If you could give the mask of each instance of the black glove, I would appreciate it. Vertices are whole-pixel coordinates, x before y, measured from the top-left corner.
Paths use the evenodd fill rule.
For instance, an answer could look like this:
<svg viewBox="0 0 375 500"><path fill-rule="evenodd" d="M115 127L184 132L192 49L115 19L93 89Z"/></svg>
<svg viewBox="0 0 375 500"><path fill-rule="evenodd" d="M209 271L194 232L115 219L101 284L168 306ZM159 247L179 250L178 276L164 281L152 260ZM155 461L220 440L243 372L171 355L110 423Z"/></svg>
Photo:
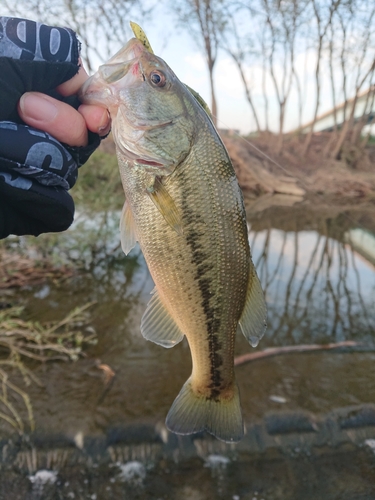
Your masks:
<svg viewBox="0 0 375 500"><path fill-rule="evenodd" d="M17 113L17 104L23 93L30 91L39 91L66 102L77 108L80 104L76 96L63 98L54 90L57 86L73 77L78 71L79 43L74 32L65 28L56 28L22 19L0 17L0 239L12 234L20 235L27 234L38 235L44 232L55 232L67 229L72 224L74 213L74 203L68 191L74 184L77 178L77 168L85 162L100 143L100 136L89 132L89 145L85 147L71 147L60 143L47 133L29 127L22 122Z"/></svg>

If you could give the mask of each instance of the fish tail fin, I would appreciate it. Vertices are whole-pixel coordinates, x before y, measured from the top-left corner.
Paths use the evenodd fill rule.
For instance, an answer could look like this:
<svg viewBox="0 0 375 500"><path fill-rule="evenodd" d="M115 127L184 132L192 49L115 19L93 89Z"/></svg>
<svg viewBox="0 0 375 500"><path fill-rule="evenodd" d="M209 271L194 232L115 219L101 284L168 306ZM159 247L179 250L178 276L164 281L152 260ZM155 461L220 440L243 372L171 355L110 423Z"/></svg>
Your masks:
<svg viewBox="0 0 375 500"><path fill-rule="evenodd" d="M178 434L192 434L206 430L220 440L227 442L237 442L244 436L243 423L240 404L238 387L234 382L232 391L226 390L224 394L220 394L214 398L208 398L195 392L192 387L191 378L189 378L182 388L179 394L172 405L167 416L166 423L167 428L171 431Z"/></svg>

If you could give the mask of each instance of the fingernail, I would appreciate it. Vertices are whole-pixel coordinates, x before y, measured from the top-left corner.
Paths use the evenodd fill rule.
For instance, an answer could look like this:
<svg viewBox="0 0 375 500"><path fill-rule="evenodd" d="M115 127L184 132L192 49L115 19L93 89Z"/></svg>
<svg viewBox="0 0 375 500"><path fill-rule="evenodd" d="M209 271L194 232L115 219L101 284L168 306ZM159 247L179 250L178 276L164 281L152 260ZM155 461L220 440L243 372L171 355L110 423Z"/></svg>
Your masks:
<svg viewBox="0 0 375 500"><path fill-rule="evenodd" d="M54 103L47 99L39 95L32 93L24 93L20 100L19 105L23 114L29 118L39 121L48 123L55 119L58 112L58 110Z"/></svg>
<svg viewBox="0 0 375 500"><path fill-rule="evenodd" d="M106 135L109 131L111 126L110 117L108 110L104 110L106 111L104 112L98 128L98 131L99 135Z"/></svg>

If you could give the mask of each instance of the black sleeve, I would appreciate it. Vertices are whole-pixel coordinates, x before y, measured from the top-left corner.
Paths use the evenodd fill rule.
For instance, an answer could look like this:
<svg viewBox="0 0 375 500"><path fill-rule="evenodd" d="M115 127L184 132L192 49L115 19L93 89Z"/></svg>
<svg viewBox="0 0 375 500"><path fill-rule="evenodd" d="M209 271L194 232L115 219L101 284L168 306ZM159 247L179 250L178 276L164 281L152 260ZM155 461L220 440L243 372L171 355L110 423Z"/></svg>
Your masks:
<svg viewBox="0 0 375 500"><path fill-rule="evenodd" d="M79 42L74 32L65 28L53 27L23 19L0 17L0 239L12 234L20 235L27 234L37 235L44 232L62 231L71 225L74 215L74 203L68 191L75 183L78 173L78 167L84 163L100 143L99 136L89 132L89 145L80 149L61 144L48 134L24 125L17 113L17 105L22 94L28 91L38 91L67 102L76 108L81 104L76 97L62 98L55 90L56 86L70 79L79 71Z"/></svg>

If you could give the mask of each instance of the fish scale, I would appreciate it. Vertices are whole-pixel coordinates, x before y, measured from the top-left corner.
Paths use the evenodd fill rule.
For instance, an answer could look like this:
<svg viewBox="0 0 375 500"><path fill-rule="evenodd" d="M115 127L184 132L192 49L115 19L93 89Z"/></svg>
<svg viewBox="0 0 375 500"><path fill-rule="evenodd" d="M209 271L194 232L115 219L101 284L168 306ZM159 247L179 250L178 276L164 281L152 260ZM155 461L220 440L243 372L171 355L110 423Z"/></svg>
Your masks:
<svg viewBox="0 0 375 500"><path fill-rule="evenodd" d="M167 181L166 186L181 213L183 224L183 235L178 235L166 222L148 196L145 188L148 182L147 174L143 177L132 173L132 164L123 155L117 154L126 197L134 208L133 213L139 241L157 289L165 304L188 339L193 361L192 383L197 392L216 398L221 389L231 388L234 382L233 363L235 336L238 322L244 305L245 293L249 277L250 254L248 250L246 225L243 221L243 205L241 193L236 184L230 182L234 177L233 170L220 141L201 140L194 151ZM208 322L210 311L220 327L213 331ZM199 163L194 159L202 151ZM200 169L201 164L207 165L204 170ZM211 182L203 182L208 176Z"/></svg>
<svg viewBox="0 0 375 500"><path fill-rule="evenodd" d="M111 114L119 167L126 198L122 219L122 243L126 254L138 240L155 284L155 290L142 319L141 330L145 338L166 347L172 347L186 336L192 356L192 373L169 411L166 422L169 429L182 435L207 430L223 441L236 442L243 436L243 425L233 362L236 331L240 330L254 344L264 333L266 309L263 294L251 260L243 198L227 152L205 110L162 60L147 50L141 43L133 38L121 52L125 68L119 67L119 55L114 56L115 64L110 61L82 88L83 102L106 104ZM156 74L155 82L162 83L161 87L154 86L151 76Z"/></svg>

